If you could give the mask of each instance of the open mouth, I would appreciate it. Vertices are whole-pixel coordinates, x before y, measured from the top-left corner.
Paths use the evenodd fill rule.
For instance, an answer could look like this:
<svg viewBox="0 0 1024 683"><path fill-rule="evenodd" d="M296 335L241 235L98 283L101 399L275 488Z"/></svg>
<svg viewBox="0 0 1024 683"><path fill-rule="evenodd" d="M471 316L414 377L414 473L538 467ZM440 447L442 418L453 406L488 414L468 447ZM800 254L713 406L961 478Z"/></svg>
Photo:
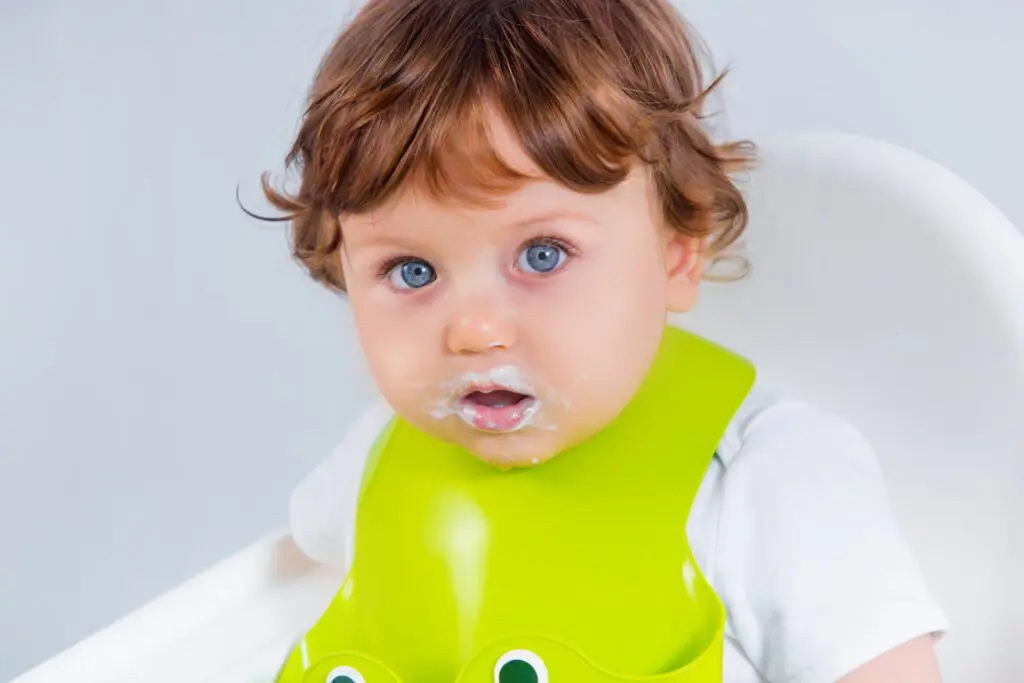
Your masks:
<svg viewBox="0 0 1024 683"><path fill-rule="evenodd" d="M531 395L517 392L501 387L475 389L461 398L459 416L470 425L481 430L495 432L507 432L514 431L526 425L536 410L538 403L537 399Z"/></svg>

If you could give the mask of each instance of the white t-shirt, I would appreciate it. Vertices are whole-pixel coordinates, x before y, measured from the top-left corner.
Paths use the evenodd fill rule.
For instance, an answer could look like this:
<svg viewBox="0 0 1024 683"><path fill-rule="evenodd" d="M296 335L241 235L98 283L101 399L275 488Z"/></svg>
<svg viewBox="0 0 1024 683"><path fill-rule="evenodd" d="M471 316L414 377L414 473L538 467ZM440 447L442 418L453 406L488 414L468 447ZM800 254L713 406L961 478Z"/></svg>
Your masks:
<svg viewBox="0 0 1024 683"><path fill-rule="evenodd" d="M948 622L931 596L890 511L878 463L860 434L846 422L807 403L781 399L755 388L730 423L697 494L686 528L695 558L727 608L724 683L831 683L873 658L913 638L930 633L938 635L946 631ZM380 401L359 418L336 451L297 487L290 500L291 531L299 548L313 559L346 569L357 495L365 459L374 440L393 413Z"/></svg>

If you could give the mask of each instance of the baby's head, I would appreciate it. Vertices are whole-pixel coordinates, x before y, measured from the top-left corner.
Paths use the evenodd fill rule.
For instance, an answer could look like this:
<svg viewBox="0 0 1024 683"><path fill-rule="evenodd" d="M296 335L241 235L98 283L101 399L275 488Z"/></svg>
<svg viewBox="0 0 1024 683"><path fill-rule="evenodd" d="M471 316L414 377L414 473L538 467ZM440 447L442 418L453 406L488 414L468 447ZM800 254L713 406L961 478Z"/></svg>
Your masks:
<svg viewBox="0 0 1024 683"><path fill-rule="evenodd" d="M321 66L289 161L301 170L301 184L293 196L264 187L269 198L292 218L295 253L315 279L347 294L370 369L385 399L408 423L501 466L519 466L543 461L595 434L616 417L636 392L654 359L669 313L686 311L694 304L705 264L731 245L746 226L746 205L728 175L749 161L743 144L714 145L700 126L701 109L706 93L697 56L681 19L666 0L370 0L335 42Z"/></svg>

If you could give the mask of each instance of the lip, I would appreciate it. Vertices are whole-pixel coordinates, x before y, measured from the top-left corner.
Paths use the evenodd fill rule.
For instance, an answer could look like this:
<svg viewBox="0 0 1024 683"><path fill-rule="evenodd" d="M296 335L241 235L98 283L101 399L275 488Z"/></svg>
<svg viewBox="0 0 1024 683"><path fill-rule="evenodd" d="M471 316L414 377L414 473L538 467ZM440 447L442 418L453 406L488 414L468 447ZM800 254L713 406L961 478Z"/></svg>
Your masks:
<svg viewBox="0 0 1024 683"><path fill-rule="evenodd" d="M473 429L486 433L497 434L513 432L533 423L541 408L542 402L541 397L519 367L513 364L505 364L487 368L469 370L439 385L440 394L430 413L436 420L456 416ZM483 402L468 399L475 392L492 392L497 390L512 392L526 397L515 404L501 407L488 406Z"/></svg>
<svg viewBox="0 0 1024 683"><path fill-rule="evenodd" d="M539 400L534 396L518 389L495 383L470 385L457 402L459 417L470 426L481 431L496 433L511 433L523 428L531 421L539 406ZM513 404L497 407L484 405L468 399L472 393L486 393L494 391L506 391L523 395L524 398Z"/></svg>

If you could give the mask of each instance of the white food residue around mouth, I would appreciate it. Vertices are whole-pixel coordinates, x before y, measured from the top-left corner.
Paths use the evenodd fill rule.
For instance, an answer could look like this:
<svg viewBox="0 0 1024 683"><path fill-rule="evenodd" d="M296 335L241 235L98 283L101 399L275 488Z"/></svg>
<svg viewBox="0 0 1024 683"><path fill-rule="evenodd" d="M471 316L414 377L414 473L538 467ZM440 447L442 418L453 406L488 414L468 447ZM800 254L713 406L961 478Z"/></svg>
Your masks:
<svg viewBox="0 0 1024 683"><path fill-rule="evenodd" d="M525 377L518 367L511 365L501 365L482 372L467 372L439 386L440 398L429 412L436 419L444 419L450 416L456 416L475 428L499 432L517 431L527 426L537 426L536 419L542 405L541 400L533 386ZM485 415L486 406L465 400L466 396L480 390L494 391L501 390L522 395L523 399L513 406L497 406L503 410L508 411L505 422L510 423L501 425ZM555 428L552 424L546 428Z"/></svg>

